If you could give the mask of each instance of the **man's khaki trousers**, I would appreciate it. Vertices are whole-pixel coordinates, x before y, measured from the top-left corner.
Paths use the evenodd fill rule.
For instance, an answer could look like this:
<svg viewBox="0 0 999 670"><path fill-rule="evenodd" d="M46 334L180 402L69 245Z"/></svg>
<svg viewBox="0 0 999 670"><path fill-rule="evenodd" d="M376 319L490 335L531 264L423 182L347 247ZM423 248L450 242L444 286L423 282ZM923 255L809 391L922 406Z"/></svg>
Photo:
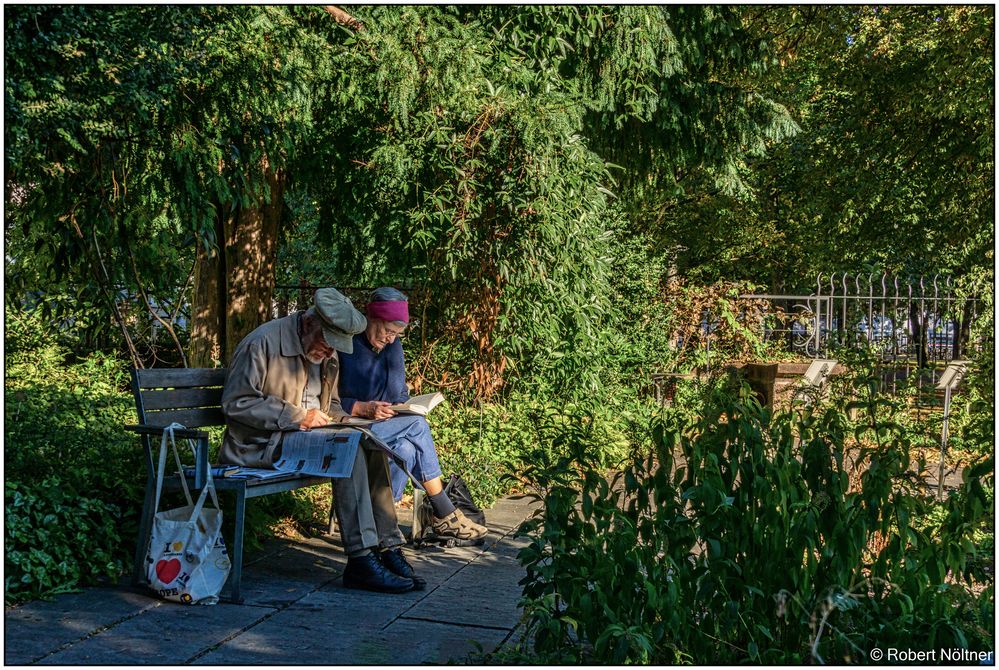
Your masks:
<svg viewBox="0 0 999 670"><path fill-rule="evenodd" d="M387 459L384 453L376 447L366 447L366 440L361 439L350 478L333 478L335 509L345 553L349 556L358 554L366 549L373 549L379 546L386 548L405 544L405 539L399 527L394 505Z"/></svg>

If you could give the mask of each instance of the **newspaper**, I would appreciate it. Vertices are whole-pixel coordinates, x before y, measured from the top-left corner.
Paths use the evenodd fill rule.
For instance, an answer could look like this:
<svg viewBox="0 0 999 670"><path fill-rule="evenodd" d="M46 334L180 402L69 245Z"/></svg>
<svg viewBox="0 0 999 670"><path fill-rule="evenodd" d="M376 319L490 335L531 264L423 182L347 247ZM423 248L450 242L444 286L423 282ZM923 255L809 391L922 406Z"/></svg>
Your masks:
<svg viewBox="0 0 999 670"><path fill-rule="evenodd" d="M283 438L280 459L274 462L274 468L278 471L336 478L350 477L359 444L359 437L353 429L335 428L318 428L306 431L299 430L286 432Z"/></svg>
<svg viewBox="0 0 999 670"><path fill-rule="evenodd" d="M416 489L426 491L421 483L411 472L408 468L405 460L395 452L394 452L390 446L375 435L369 428L354 425L352 429L364 434L369 439L365 442L372 445L385 453L390 460L406 473Z"/></svg>
<svg viewBox="0 0 999 670"><path fill-rule="evenodd" d="M242 467L235 473L227 476L228 479L249 479L264 480L285 478L289 478L297 474L294 472L282 471L269 468L256 468Z"/></svg>
<svg viewBox="0 0 999 670"><path fill-rule="evenodd" d="M305 431L297 430L286 432L283 438L281 456L274 464L275 470L283 473L296 473L330 477L350 477L362 434L366 436L365 445L380 450L401 469L405 472L417 489L424 490L421 482L410 471L405 460L369 429L359 424L345 425L341 423Z"/></svg>

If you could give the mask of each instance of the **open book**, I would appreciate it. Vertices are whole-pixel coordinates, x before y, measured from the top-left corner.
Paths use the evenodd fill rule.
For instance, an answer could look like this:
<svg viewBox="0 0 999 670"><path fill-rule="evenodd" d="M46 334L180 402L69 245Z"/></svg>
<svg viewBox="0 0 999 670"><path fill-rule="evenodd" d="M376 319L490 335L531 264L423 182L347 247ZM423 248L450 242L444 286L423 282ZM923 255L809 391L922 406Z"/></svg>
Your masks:
<svg viewBox="0 0 999 670"><path fill-rule="evenodd" d="M412 397L405 402L391 405L387 408L401 414L413 414L425 416L445 399L442 393L435 392ZM362 427L372 425L377 420L347 415L339 418L329 424L317 427L314 429L335 429L347 426ZM291 428L290 431L297 431L299 428Z"/></svg>
<svg viewBox="0 0 999 670"><path fill-rule="evenodd" d="M439 404L445 400L444 396L438 392L411 397L407 402L392 405L388 408L398 413L407 414L416 414L425 416Z"/></svg>

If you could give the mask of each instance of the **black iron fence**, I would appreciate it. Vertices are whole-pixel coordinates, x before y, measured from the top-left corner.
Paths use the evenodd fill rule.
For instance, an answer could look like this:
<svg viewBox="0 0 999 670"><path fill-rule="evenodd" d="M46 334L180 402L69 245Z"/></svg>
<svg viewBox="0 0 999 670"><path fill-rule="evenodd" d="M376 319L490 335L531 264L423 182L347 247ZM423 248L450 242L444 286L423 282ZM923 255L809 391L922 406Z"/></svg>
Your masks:
<svg viewBox="0 0 999 670"><path fill-rule="evenodd" d="M758 324L762 332L757 333L765 340L779 343L789 351L810 358L831 358L840 348L865 349L873 353L885 368L899 370L900 374L891 377L892 389L913 370L926 370L929 383L933 384L947 363L965 358L983 344L971 336L971 326L979 314L979 300L958 294L950 277L904 277L868 274L834 273L817 275L815 292L807 295L747 294L740 296L743 323Z"/></svg>
<svg viewBox="0 0 999 670"><path fill-rule="evenodd" d="M747 294L740 297L766 312L758 321L764 325L763 336L765 340L782 339L791 350L813 358L828 356L834 349L845 347L871 349L883 359L910 361L919 367L933 367L965 356L981 344L970 337L971 325L978 315L978 299L956 295L951 278L938 276L909 278L841 273L817 276L815 293L808 295Z"/></svg>

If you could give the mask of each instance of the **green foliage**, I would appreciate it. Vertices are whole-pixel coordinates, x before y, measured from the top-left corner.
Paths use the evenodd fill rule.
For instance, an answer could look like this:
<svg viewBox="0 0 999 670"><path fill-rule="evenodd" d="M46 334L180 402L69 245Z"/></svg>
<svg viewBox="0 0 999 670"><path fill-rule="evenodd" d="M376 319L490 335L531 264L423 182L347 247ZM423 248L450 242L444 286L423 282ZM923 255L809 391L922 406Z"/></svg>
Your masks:
<svg viewBox="0 0 999 670"><path fill-rule="evenodd" d="M55 475L65 476L68 471L80 478L82 488L97 496L135 495L139 478L135 475L143 470L134 438L123 431L123 426L136 420L124 364L109 357L95 354L73 365L66 365L67 353L56 345L48 344L51 325L41 322L36 315L8 311L7 355L5 375L5 462L7 478L26 483L36 483Z"/></svg>
<svg viewBox="0 0 999 670"><path fill-rule="evenodd" d="M665 285L660 296L649 306L662 314L662 319L652 325L667 337L668 350L671 355L666 367L673 371L686 372L716 368L734 360L766 360L777 357L781 353L762 339L762 311L752 302L738 300L741 294L753 292L755 286L748 282L719 281L710 285L693 285L682 279L674 279Z"/></svg>
<svg viewBox="0 0 999 670"><path fill-rule="evenodd" d="M140 292L160 304L179 305L196 249L219 245L219 220L268 198L268 173L287 180L284 239L282 276L345 285L394 283L426 289L418 335L432 377L460 380L462 397L481 399L547 385L571 397L591 394L608 377L670 364L662 333L646 327L665 316L660 302L641 312L618 296L648 297L678 270L691 283L748 278L780 291L808 286L814 270L869 261L902 271L924 272L940 259L947 269L979 275L991 256L991 138L989 45L994 13L987 7L882 7L550 6L509 7L353 6L364 30L343 29L320 7L19 7L6 14L5 126L10 298L36 300L81 331L82 351L113 349L119 334L108 317L122 287L141 307ZM644 334L619 348L619 332L637 326ZM143 308L122 314L122 322L144 321ZM619 271L637 271L634 286Z"/></svg>
<svg viewBox="0 0 999 670"><path fill-rule="evenodd" d="M541 452L550 460L563 455L559 435L567 422L566 413L575 411L575 406L553 402L549 399L514 393L505 403L482 403L477 406L445 404L435 410L430 421L445 478L452 473L461 474L480 503L489 506L498 498L523 485L520 475ZM644 410L644 406L631 389L621 388L596 410L590 414L591 429L597 438L593 458L605 468L616 467L627 454L628 447L634 443L634 436L628 432L630 421Z"/></svg>
<svg viewBox="0 0 999 670"><path fill-rule="evenodd" d="M378 55L373 61L364 50L352 54L346 83L370 92L350 129L314 145L315 162L334 167L318 190L322 223L340 253L333 259L335 276L357 278L346 283L383 283L416 277L429 290L419 338L454 351L466 365L456 368L441 359L436 373L460 377L471 394L487 399L502 387L508 365L518 377L583 376L582 385L595 383L574 355L576 340L591 337L608 306L605 289L607 237L601 227L609 179L605 168L578 134L581 112L555 91L534 91L536 74L469 25L461 24L440 7L374 8L357 42Z"/></svg>
<svg viewBox="0 0 999 670"><path fill-rule="evenodd" d="M951 448L968 452L976 456L983 455L994 451L995 439L995 329L994 292L991 288L995 281L990 272L971 286L970 290L979 291L982 297L980 317L972 327L972 338L980 338L982 345L978 351L972 354L966 375L957 394L952 399L952 416L950 426Z"/></svg>
<svg viewBox="0 0 999 670"><path fill-rule="evenodd" d="M789 132L787 116L731 81L719 86L720 73L750 67L758 60L761 46L739 47L747 38L732 12L650 8L506 8L379 7L356 9L366 28L350 40L338 63L346 74L332 85L330 115L346 115L342 124L330 123L307 149L307 159L321 179L309 182L322 238L336 247L322 276L337 277L345 284L414 283L425 288L417 334L428 376L461 381L458 396L490 400L500 391L545 389L573 399L594 393L604 380L598 371L618 356L616 332L624 321L617 311L611 265L616 254L613 229L626 239L630 231L608 200L628 182L656 189L660 174L674 184L672 168L695 162L710 165L722 179L738 156L760 150L763 137ZM605 161L617 155L644 157L615 167ZM311 227L314 217L303 211L301 220ZM726 46L716 54L708 43Z"/></svg>
<svg viewBox="0 0 999 670"><path fill-rule="evenodd" d="M701 405L670 411L653 422L654 448L637 450L631 464L609 481L589 456L594 442L585 422L578 420L562 433L570 456L532 468L528 474L544 494L544 507L526 529L532 542L519 555L528 572L524 593L530 643L542 661L580 663L734 663L864 662L873 647L938 647L991 648L992 586L976 598L964 584L988 578L969 558L976 554L971 535L989 515L987 488L993 486L991 457L966 470L965 484L948 499L946 519L935 525L916 524L933 503L910 475L909 444L885 398L859 389L861 420L850 422L845 404L818 406L770 416L747 393L715 388L705 390Z"/></svg>
<svg viewBox="0 0 999 670"><path fill-rule="evenodd" d="M137 304L143 323L156 306L174 306L185 301L196 250L223 247L216 224L234 211L270 201L269 178L286 170L312 126L316 79L329 79L330 34L337 26L320 7L41 7L24 6L6 13L5 129L8 227L4 230L10 259L5 276L14 300L33 299L40 290L61 318L80 320L79 303L87 303L93 316L87 344L105 350L111 349L109 324L137 325L128 315L118 315L116 305L122 298Z"/></svg>
<svg viewBox="0 0 999 670"><path fill-rule="evenodd" d="M23 600L50 596L75 589L80 585L107 578L113 579L119 576L131 557L121 549L129 540L120 529L122 514L120 507L93 496L73 478L51 476L41 481L26 484L8 480L5 484L5 603L9 604Z"/></svg>
<svg viewBox="0 0 999 670"><path fill-rule="evenodd" d="M35 271L41 279L62 279L73 267L94 268L98 262L93 245L99 244L107 255L120 248L127 252L139 239L161 252L159 278L177 284L183 270L174 261L175 237L182 232L178 220L161 218L170 163L164 145L175 139L173 126L188 123L187 112L171 104L167 92L195 74L200 64L194 56L205 29L197 24L205 16L196 9L138 7L130 11L91 12L88 8L22 7L5 15L7 96L4 108L13 122L5 126L7 183L16 189L10 214L20 234L7 240L16 244L15 286L22 290L35 289L21 273ZM130 277L130 262L112 263L113 256L105 258L108 270L119 280ZM88 270L82 277L97 280Z"/></svg>
<svg viewBox="0 0 999 670"><path fill-rule="evenodd" d="M141 500L144 468L134 439L124 432L123 425L134 422L134 406L130 395L122 389L128 385L122 363L106 356L92 355L73 365L66 365L66 352L51 342L52 325L41 321L37 315L7 311L5 402L6 564L6 596L8 601L49 595L104 577L115 577L130 560Z"/></svg>
<svg viewBox="0 0 999 670"><path fill-rule="evenodd" d="M749 161L747 180L758 197L740 202L722 195L677 201L664 218L661 235L676 244L680 271L700 280L751 278L788 293L809 288L814 273L855 268L869 261L892 273L972 275L993 265L993 245L994 115L989 104L994 92L994 65L989 46L994 32L994 9L982 6L851 6L744 8L744 24L750 33L771 43L776 62L763 78L763 87L791 110L802 131L789 141L773 145L765 161Z"/></svg>
<svg viewBox="0 0 999 670"><path fill-rule="evenodd" d="M509 491L509 484L503 476L520 468L521 455L534 439L528 418L529 406L523 406L524 411L512 411L511 407L492 403L476 406L453 406L449 403L436 409L431 420L431 427L445 479L453 472L463 477L480 505L487 506Z"/></svg>
<svg viewBox="0 0 999 670"><path fill-rule="evenodd" d="M682 196L685 190L678 173L699 167L711 175L714 188L731 194L747 192L739 168L747 157L763 155L767 141L778 141L794 134L796 127L786 109L752 89L754 76L766 69L767 43L746 33L738 8L685 6L540 7L496 7L475 10L476 17L495 28L497 38L525 56L527 64L540 71L551 70L543 83L564 86L587 107L586 136L603 158L620 167L623 194L634 212L652 212L667 198Z"/></svg>
<svg viewBox="0 0 999 670"><path fill-rule="evenodd" d="M655 252L652 237L646 234L628 234L626 221L620 220L613 239L611 275L612 300L617 310L617 317L614 322L618 335L604 353L602 365L605 380L610 386L616 381L625 385L636 378L647 379L650 373L667 369L674 363L675 334L671 324L674 317L670 304L667 261L664 254ZM612 379L615 373L620 375L619 380Z"/></svg>

